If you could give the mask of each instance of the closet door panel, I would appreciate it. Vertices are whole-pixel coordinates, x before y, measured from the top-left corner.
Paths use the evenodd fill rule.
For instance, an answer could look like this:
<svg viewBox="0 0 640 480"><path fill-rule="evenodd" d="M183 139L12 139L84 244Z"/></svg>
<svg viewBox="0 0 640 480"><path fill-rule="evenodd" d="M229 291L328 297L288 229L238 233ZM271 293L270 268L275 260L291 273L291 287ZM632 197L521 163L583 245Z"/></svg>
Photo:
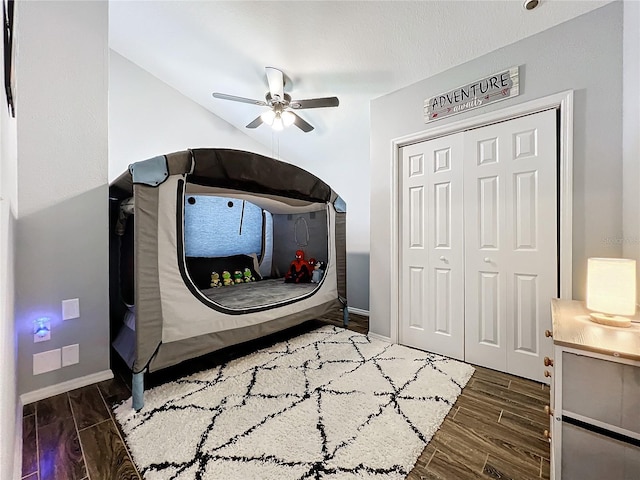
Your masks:
<svg viewBox="0 0 640 480"><path fill-rule="evenodd" d="M401 228L400 289L401 295L399 335L401 343L407 345L459 359L464 359L464 308L463 299L464 282L463 247L462 162L462 133L402 148L401 187Z"/></svg>
<svg viewBox="0 0 640 480"><path fill-rule="evenodd" d="M515 293L514 318L514 342L513 347L514 351L523 353L538 354L538 337L537 333L539 329L538 294L538 275L514 274L515 283L514 288Z"/></svg>
<svg viewBox="0 0 640 480"><path fill-rule="evenodd" d="M466 320L465 361L506 372L505 346L506 342L505 280L504 267L506 261L502 247L504 240L503 232L506 222L504 207L505 187L501 168L505 154L503 140L495 130L482 128L465 133L464 193L465 199L465 316Z"/></svg>
<svg viewBox="0 0 640 480"><path fill-rule="evenodd" d="M484 345L500 348L502 336L499 328L503 321L500 315L499 288L499 273L493 272L480 271L478 281L479 291L477 308L479 316L478 320L479 324L477 330L479 335L476 341Z"/></svg>
<svg viewBox="0 0 640 480"><path fill-rule="evenodd" d="M409 320L409 327L411 330L423 332L425 328L425 320L424 297L425 287L424 268L417 266L411 266L409 270L408 288L409 292L408 314Z"/></svg>
<svg viewBox="0 0 640 480"><path fill-rule="evenodd" d="M425 166L425 156L423 152L413 149L404 153L402 171L403 186L401 202L403 206L402 227L402 254L401 277L402 327L400 331L401 343L405 338L409 338L417 333L423 334L426 327L426 283L425 273L427 266L427 253L425 241L426 231Z"/></svg>
<svg viewBox="0 0 640 480"><path fill-rule="evenodd" d="M465 132L465 217L466 321L465 360L470 362L540 381L549 381L543 377L542 358L551 353L543 339L544 330L551 327L549 300L557 296L556 121L555 111L551 110ZM494 277L495 289L489 289L481 280ZM494 320L489 330L487 306L496 304L491 310ZM490 330L495 336L490 342L485 338Z"/></svg>
<svg viewBox="0 0 640 480"><path fill-rule="evenodd" d="M498 220L499 210L499 176L491 176L478 179L477 191L478 195L478 209L479 249L493 250L498 248L498 236L499 224Z"/></svg>
<svg viewBox="0 0 640 480"><path fill-rule="evenodd" d="M507 194L506 212L510 228L506 229L506 245L511 261L508 268L507 299L507 315L514 320L507 324L507 372L549 384L549 379L544 377L543 358L552 355L552 345L544 336L544 330L552 328L550 300L558 296L558 265L557 168L557 147L556 110L549 110L510 121L505 139L510 155L506 164Z"/></svg>

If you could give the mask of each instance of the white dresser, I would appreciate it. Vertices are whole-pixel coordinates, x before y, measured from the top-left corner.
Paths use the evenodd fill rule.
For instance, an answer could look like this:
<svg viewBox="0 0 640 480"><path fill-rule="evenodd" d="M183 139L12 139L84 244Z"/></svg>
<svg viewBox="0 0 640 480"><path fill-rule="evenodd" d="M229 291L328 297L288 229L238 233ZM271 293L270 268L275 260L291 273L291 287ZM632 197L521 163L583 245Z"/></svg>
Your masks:
<svg viewBox="0 0 640 480"><path fill-rule="evenodd" d="M554 358L545 358L545 376L551 376L551 405L547 407L550 415L550 431L545 432L551 443L551 480L640 480L640 324L634 322L630 328L620 328L601 325L591 322L583 302L553 299L552 304L553 331L547 331L545 336L553 338Z"/></svg>

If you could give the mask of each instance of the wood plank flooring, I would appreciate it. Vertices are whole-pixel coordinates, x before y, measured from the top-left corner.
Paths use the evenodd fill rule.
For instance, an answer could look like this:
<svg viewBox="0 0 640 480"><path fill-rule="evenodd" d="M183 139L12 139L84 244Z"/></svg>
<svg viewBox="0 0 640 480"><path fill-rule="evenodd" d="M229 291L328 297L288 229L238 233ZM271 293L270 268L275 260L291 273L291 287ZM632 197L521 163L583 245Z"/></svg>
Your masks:
<svg viewBox="0 0 640 480"><path fill-rule="evenodd" d="M549 403L549 388L538 383L476 366L476 371L431 441L424 450L406 480L434 480L503 479L524 480L549 478L549 446L542 434L549 421L542 408ZM112 411L112 406L130 397L130 374L115 355L111 362L115 378L24 406L23 412L23 480L140 480ZM342 325L341 312L240 346L225 349L146 376L146 387L150 388L196 371L214 366L325 324ZM349 329L362 333L368 332L368 318L352 314Z"/></svg>
<svg viewBox="0 0 640 480"><path fill-rule="evenodd" d="M441 427L421 455L414 469L406 479L413 480L438 479L442 480L491 479L504 479L523 480L549 478L549 444L543 436L543 430L549 426L548 416L544 412L544 406L549 403L549 387L529 380L476 366L476 371L446 418Z"/></svg>

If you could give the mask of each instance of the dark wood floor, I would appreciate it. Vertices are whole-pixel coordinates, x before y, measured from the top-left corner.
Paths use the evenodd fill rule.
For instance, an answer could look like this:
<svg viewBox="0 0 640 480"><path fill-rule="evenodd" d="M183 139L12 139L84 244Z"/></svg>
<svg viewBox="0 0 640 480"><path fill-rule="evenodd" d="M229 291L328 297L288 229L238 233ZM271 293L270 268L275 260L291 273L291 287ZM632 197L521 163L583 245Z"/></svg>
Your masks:
<svg viewBox="0 0 640 480"><path fill-rule="evenodd" d="M549 477L549 445L541 434L548 425L548 418L542 408L549 403L549 387L524 379L478 367L439 430L425 449L407 480L431 480L502 479L525 480ZM130 376L117 358L112 358L115 378L24 406L23 414L23 479L32 480L121 480L140 479L113 416L112 406L130 397ZM151 387L221 363L325 324L341 325L341 317L337 314L237 347L227 349L145 377L146 386ZM352 314L349 328L360 333L368 333L368 318Z"/></svg>

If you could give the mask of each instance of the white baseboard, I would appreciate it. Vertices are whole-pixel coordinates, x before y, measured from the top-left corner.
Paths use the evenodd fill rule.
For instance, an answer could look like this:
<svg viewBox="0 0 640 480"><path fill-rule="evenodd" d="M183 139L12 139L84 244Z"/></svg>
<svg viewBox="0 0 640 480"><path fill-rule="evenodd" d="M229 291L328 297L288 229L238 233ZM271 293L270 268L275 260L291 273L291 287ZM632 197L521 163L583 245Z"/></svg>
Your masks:
<svg viewBox="0 0 640 480"><path fill-rule="evenodd" d="M74 379L33 391L25 393L20 396L20 399L23 405L29 404L47 398L79 388L95 383L113 378L113 372L110 370L105 370L100 372L99 372Z"/></svg>
<svg viewBox="0 0 640 480"><path fill-rule="evenodd" d="M383 341L388 343L392 343L391 338L386 336L384 336L371 332L370 331L367 335L371 338Z"/></svg>
<svg viewBox="0 0 640 480"><path fill-rule="evenodd" d="M364 316L369 317L370 314L368 310L361 309L354 307L348 307L347 309L349 313L357 314L360 315Z"/></svg>

